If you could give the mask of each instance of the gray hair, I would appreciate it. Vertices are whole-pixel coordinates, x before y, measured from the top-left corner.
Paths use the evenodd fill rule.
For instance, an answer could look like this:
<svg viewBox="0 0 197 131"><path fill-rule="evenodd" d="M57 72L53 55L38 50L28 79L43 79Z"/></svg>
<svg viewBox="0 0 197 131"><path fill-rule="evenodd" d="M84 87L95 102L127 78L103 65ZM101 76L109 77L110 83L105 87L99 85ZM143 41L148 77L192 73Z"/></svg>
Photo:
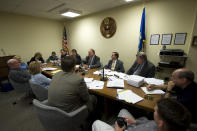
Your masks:
<svg viewBox="0 0 197 131"><path fill-rule="evenodd" d="M139 52L135 55L137 56L141 59L145 61L147 61L147 56L145 52Z"/></svg>
<svg viewBox="0 0 197 131"><path fill-rule="evenodd" d="M178 78L182 79L180 78L185 78L193 82L194 80L194 74L191 70L187 69L181 69L178 73L178 75L177 73Z"/></svg>
<svg viewBox="0 0 197 131"><path fill-rule="evenodd" d="M7 63L9 67L13 65L16 61L16 59L9 59L7 62Z"/></svg>

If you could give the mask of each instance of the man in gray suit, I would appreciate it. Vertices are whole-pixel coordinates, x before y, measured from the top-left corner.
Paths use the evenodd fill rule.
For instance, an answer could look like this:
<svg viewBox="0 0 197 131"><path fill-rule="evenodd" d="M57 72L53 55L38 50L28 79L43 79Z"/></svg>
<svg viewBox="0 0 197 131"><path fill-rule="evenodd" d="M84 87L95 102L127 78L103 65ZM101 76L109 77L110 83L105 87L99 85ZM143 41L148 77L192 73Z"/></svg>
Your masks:
<svg viewBox="0 0 197 131"><path fill-rule="evenodd" d="M155 67L152 63L147 60L147 57L145 53L143 52L138 52L136 56L136 60L129 70L128 70L127 74L130 75L137 75L149 78L151 78L155 76Z"/></svg>
<svg viewBox="0 0 197 131"><path fill-rule="evenodd" d="M109 60L109 61L107 65L105 65L105 68L110 69L114 71L120 72L124 73L125 72L124 68L123 63L122 61L118 60L119 56L119 53L117 52L112 52L112 56L110 57L113 59Z"/></svg>
<svg viewBox="0 0 197 131"><path fill-rule="evenodd" d="M123 119L126 123L127 122L127 130L130 131L186 131L189 127L191 120L191 115L187 109L181 104L173 100L169 99L162 99L158 101L157 104L154 109L154 120L149 120L145 117L143 117L136 119L125 109L122 109L119 114L120 115L117 116L125 118ZM113 127L99 120L98 120L94 122L92 126L92 131L124 131L125 128L124 124L121 128L117 121L115 123L115 127Z"/></svg>
<svg viewBox="0 0 197 131"><path fill-rule="evenodd" d="M87 68L93 69L91 68L97 68L101 67L100 58L99 57L95 55L95 50L94 49L90 49L88 52L88 56L86 56L86 58L84 62L84 67Z"/></svg>
<svg viewBox="0 0 197 131"><path fill-rule="evenodd" d="M89 112L92 112L96 104L96 97L92 96L94 95L89 95L88 90L83 78L82 77L75 73L75 61L74 57L70 56L65 56L61 61L61 67L63 71L59 72L53 76L50 86L48 89L48 99L49 105L54 106L63 110L67 112L71 112L79 108L85 104L87 105Z"/></svg>

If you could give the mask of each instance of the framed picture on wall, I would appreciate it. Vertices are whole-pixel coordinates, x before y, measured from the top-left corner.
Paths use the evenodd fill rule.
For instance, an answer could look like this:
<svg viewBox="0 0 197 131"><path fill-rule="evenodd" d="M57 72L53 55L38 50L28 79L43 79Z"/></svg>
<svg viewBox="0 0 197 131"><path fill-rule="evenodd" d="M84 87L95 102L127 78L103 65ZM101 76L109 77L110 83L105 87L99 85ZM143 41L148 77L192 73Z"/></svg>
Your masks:
<svg viewBox="0 0 197 131"><path fill-rule="evenodd" d="M175 36L174 44L177 45L184 45L186 40L187 34L188 33L176 33Z"/></svg>
<svg viewBox="0 0 197 131"><path fill-rule="evenodd" d="M172 38L172 34L162 34L162 39L161 44L164 45L170 45L171 43Z"/></svg>
<svg viewBox="0 0 197 131"><path fill-rule="evenodd" d="M197 36L194 36L193 39L192 45L197 46Z"/></svg>
<svg viewBox="0 0 197 131"><path fill-rule="evenodd" d="M150 45L158 45L159 44L160 34L152 34L151 37L150 41Z"/></svg>

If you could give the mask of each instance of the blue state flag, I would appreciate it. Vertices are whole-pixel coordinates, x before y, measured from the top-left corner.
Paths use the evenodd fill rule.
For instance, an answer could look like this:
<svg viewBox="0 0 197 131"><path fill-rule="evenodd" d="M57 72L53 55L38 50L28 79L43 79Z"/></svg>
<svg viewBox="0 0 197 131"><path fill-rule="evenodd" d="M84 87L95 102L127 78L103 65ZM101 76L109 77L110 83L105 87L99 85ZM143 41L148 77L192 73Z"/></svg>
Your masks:
<svg viewBox="0 0 197 131"><path fill-rule="evenodd" d="M144 42L145 44L145 8L143 8L143 11L141 21L140 31L140 35L138 47L138 52L142 51L143 45Z"/></svg>

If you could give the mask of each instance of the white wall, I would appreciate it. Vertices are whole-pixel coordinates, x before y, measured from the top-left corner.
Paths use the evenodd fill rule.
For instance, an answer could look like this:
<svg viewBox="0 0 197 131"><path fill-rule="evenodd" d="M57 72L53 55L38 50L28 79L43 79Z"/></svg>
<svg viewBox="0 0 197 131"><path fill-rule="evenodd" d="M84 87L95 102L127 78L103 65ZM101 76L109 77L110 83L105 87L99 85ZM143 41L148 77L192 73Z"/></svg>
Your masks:
<svg viewBox="0 0 197 131"><path fill-rule="evenodd" d="M197 59L197 46L193 46L192 43L192 41L190 47L190 48L188 56L187 64L186 67L192 70L193 71L194 71L196 78L195 76L195 81L197 81L197 67L196 69L197 62L196 57ZM193 36L197 36L197 13L196 14L196 19L194 25L193 32ZM196 11L197 12L197 8Z"/></svg>
<svg viewBox="0 0 197 131"><path fill-rule="evenodd" d="M130 67L134 60L137 49L138 43L141 18L143 7L146 7L146 35L147 39L146 48L146 52L150 61L157 65L159 58L158 53L161 48L161 44L157 45L150 45L150 38L151 34L155 34L172 33L173 35L172 44L166 48L174 48L183 49L187 54L189 50L189 46L191 42L193 26L194 24L196 12L195 11L197 7L197 0L152 0L145 3L140 3L140 2L112 9L80 18L65 22L66 27L68 31L68 40L70 49L76 48L81 56L84 57L87 55L88 49L93 48L96 50L96 54L101 57L101 60L105 65L110 58L112 51L117 51L121 54L119 59L123 61L126 71ZM107 39L102 36L100 32L100 25L102 21L105 17L112 17L116 20L117 26L117 30L115 34L111 39ZM175 33L184 33L187 32L187 37L185 45L174 45L174 37Z"/></svg>
<svg viewBox="0 0 197 131"><path fill-rule="evenodd" d="M63 27L63 22L52 20L34 17L21 15L12 14L0 12L0 49L4 49L7 55L20 55L24 61L29 61L30 59L34 54L34 53L38 51L42 53L45 60L46 60L53 50L59 53L59 52L61 48L62 41ZM3 56L2 52L0 52L0 56Z"/></svg>

